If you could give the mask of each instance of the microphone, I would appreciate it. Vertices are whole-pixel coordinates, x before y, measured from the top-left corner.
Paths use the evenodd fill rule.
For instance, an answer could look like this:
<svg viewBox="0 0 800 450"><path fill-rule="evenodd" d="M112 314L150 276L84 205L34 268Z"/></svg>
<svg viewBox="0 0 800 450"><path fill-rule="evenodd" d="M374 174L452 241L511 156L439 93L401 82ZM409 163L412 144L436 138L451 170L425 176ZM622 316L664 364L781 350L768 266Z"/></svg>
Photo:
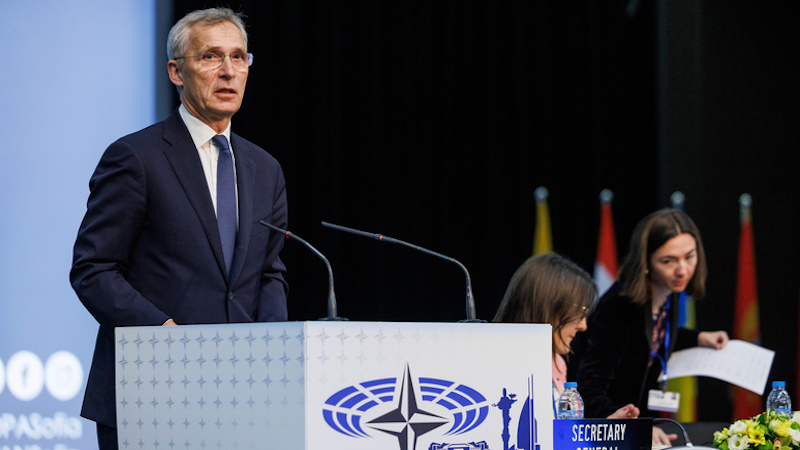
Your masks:
<svg viewBox="0 0 800 450"><path fill-rule="evenodd" d="M466 277L466 299L467 319L459 321L459 323L484 323L487 321L476 319L475 303L472 291L471 280L469 273L465 266L455 259L419 246L383 235L361 231L355 229L333 224L324 221L320 223L326 227L353 234L369 238L375 239L379 241L397 244L411 248L416 250L454 263L462 269Z"/></svg>
<svg viewBox="0 0 800 450"><path fill-rule="evenodd" d="M671 423L678 427L681 431L684 442L684 446L678 447L671 447L675 450L685 449L708 450L715 450L709 447L701 446L697 447L693 445L684 426L676 420L668 418L653 418L654 423L663 422Z"/></svg>
<svg viewBox="0 0 800 450"><path fill-rule="evenodd" d="M290 238L297 240L319 257L325 263L328 273L329 289L327 306L328 310L328 316L318 320L331 321L346 321L349 319L338 317L337 314L337 308L334 290L334 280L331 266L327 258L320 252L305 240L291 233L265 221L262 220L258 222L276 232L284 234L287 239Z"/></svg>

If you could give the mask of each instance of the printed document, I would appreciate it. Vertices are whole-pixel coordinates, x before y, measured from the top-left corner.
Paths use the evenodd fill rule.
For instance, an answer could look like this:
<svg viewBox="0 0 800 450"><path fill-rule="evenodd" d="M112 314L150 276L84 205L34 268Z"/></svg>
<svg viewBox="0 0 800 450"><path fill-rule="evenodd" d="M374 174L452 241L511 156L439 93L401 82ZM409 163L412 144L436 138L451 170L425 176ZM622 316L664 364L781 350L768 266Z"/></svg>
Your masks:
<svg viewBox="0 0 800 450"><path fill-rule="evenodd" d="M774 357L774 351L740 340L730 340L726 347L721 350L697 347L674 352L669 359L667 365L667 374L669 379L687 376L706 376L722 380L749 390L760 395L763 395Z"/></svg>

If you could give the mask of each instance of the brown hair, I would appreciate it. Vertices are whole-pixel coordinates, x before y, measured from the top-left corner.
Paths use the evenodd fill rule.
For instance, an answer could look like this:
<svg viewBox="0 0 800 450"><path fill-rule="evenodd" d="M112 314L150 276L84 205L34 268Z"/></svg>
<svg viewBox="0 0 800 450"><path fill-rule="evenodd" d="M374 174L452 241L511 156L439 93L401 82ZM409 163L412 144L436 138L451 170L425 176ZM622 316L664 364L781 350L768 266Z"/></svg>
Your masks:
<svg viewBox="0 0 800 450"><path fill-rule="evenodd" d="M704 296L707 270L705 254L699 230L690 217L684 211L673 209L663 209L650 214L638 223L632 235L628 252L619 271L618 278L622 286L624 294L630 297L634 303L644 305L650 300L649 262L651 255L669 240L683 233L689 233L694 239L696 244L697 258L697 263L693 277L686 287L686 292L695 297L699 298Z"/></svg>
<svg viewBox="0 0 800 450"><path fill-rule="evenodd" d="M597 296L597 291L592 279L586 272L569 259L554 253L545 253L531 257L520 266L512 277L496 314L492 321L510 323L548 323L552 325L554 338L552 352L554 357L556 353L555 336L559 336L558 332L568 323L585 316Z"/></svg>

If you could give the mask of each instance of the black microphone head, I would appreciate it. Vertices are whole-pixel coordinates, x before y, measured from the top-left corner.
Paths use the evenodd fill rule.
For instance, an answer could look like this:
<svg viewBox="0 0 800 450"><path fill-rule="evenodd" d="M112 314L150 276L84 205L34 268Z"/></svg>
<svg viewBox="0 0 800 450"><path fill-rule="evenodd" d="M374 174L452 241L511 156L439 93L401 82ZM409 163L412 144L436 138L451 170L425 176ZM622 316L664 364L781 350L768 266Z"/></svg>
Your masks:
<svg viewBox="0 0 800 450"><path fill-rule="evenodd" d="M284 234L288 234L288 231L282 229L274 225L263 220L260 220L259 223L264 226L274 231Z"/></svg>

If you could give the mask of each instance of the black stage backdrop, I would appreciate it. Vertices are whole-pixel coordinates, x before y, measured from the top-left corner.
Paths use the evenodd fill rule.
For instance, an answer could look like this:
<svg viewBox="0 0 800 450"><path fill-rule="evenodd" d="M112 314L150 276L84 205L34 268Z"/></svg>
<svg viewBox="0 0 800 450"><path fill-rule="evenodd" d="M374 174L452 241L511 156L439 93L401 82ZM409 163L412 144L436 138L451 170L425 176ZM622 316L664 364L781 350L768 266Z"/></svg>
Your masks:
<svg viewBox="0 0 800 450"><path fill-rule="evenodd" d="M248 15L249 46L255 56L242 109L234 119L234 131L263 146L281 161L287 178L291 231L314 245L329 258L335 274L340 316L359 321L457 321L465 318L465 277L456 265L404 248L322 228L320 220L383 234L455 257L471 271L478 318L490 320L516 267L531 254L535 216L534 189L547 186L555 249L592 273L599 221L599 192L606 187L615 191L614 211L620 256L638 219L667 204L673 189L686 192L687 209L703 230L710 263L709 295L698 308L700 328L731 330L738 233L738 195L753 192L764 345L778 350L772 378L794 383L799 283L796 189L790 182L798 169L796 58L799 6L782 1L793 11L744 4L711 6L705 1L686 6L646 1L569 2L493 1L238 1L227 3L175 0L174 17L207 6L229 6ZM326 315L327 275L323 263L296 242L288 241L282 255L289 269L291 320L313 320ZM705 380L701 420L729 420L724 384Z"/></svg>
<svg viewBox="0 0 800 450"><path fill-rule="evenodd" d="M663 30L659 54L662 62L660 107L662 128L659 134L662 157L659 177L665 192L679 188L687 193L687 209L703 230L710 271L707 298L698 304L698 323L705 329L722 328L732 330L732 305L735 297L738 239L738 196L746 191L753 196L753 220L758 276L762 345L776 351L770 380L784 380L796 403L800 401L800 368L797 361L798 307L800 300L800 206L797 178L800 171L800 91L797 54L800 49L800 3L779 1L756 5L738 1L722 3L713 1L683 2L664 1L657 15ZM731 412L725 408L726 392L724 383L705 378L700 381L701 392L710 400L699 404L701 417L727 417Z"/></svg>

